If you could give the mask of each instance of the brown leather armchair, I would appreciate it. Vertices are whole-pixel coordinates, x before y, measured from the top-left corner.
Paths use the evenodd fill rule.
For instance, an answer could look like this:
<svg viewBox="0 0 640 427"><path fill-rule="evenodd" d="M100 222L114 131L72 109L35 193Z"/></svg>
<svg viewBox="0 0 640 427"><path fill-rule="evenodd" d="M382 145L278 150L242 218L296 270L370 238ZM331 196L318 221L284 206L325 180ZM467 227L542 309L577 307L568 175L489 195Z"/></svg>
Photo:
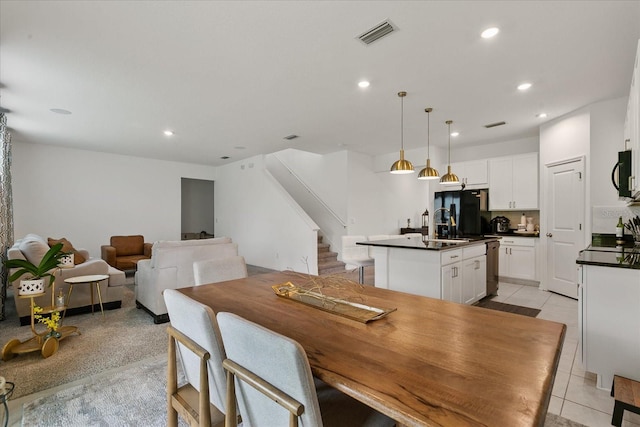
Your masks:
<svg viewBox="0 0 640 427"><path fill-rule="evenodd" d="M110 245L105 245L101 246L101 257L110 265L120 270L136 270L138 261L142 259L151 259L151 253L152 243L145 243L143 235L132 235L130 236L111 236L110 241Z"/></svg>

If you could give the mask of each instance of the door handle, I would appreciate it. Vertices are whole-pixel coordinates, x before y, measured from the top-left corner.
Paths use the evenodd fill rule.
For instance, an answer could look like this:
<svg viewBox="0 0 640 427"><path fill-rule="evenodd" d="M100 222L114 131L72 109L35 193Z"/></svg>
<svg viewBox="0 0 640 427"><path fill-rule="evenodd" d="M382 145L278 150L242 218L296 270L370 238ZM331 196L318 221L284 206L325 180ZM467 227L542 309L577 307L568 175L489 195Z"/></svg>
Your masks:
<svg viewBox="0 0 640 427"><path fill-rule="evenodd" d="M546 233L547 238L548 237L552 237L553 236L552 233Z"/></svg>

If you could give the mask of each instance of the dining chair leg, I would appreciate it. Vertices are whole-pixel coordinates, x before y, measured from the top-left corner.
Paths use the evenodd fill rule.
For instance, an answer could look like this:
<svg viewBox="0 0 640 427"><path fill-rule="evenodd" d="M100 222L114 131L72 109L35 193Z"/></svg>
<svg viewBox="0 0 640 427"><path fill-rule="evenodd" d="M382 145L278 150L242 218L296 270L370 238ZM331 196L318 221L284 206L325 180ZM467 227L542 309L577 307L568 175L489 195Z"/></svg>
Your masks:
<svg viewBox="0 0 640 427"><path fill-rule="evenodd" d="M235 388L235 380L234 375L231 371L227 371L227 387L226 406L225 427L237 427L236 405Z"/></svg>
<svg viewBox="0 0 640 427"><path fill-rule="evenodd" d="M177 392L177 379L176 356L176 346L174 338L169 334L168 357L167 382L167 427L178 427L178 414L172 404L173 395Z"/></svg>

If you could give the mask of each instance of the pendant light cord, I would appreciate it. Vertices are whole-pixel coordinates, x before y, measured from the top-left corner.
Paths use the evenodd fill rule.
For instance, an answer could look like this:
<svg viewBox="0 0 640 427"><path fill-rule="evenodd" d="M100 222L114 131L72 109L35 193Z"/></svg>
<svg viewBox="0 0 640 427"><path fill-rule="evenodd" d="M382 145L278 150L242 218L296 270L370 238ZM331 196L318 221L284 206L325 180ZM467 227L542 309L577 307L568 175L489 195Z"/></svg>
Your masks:
<svg viewBox="0 0 640 427"><path fill-rule="evenodd" d="M450 137L451 139L450 124L451 124L449 121L448 126L448 163L449 167L451 163L450 160Z"/></svg>
<svg viewBox="0 0 640 427"><path fill-rule="evenodd" d="M403 137L403 106L404 96L401 96L401 148L404 152Z"/></svg>
<svg viewBox="0 0 640 427"><path fill-rule="evenodd" d="M430 112L427 112L428 118L428 153L427 158L430 159Z"/></svg>

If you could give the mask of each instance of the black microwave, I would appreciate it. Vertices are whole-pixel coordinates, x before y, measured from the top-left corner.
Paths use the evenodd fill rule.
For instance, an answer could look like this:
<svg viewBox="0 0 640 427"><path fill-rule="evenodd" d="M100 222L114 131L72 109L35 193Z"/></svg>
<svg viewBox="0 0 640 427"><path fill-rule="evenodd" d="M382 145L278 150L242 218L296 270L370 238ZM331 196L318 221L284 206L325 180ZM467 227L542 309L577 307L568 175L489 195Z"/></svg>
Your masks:
<svg viewBox="0 0 640 427"><path fill-rule="evenodd" d="M618 161L615 165L612 171L611 178L612 182L618 193L620 199L628 199L633 198L634 194L632 194L633 188L633 181L635 177L632 174L632 150L626 150L624 151L618 152Z"/></svg>

